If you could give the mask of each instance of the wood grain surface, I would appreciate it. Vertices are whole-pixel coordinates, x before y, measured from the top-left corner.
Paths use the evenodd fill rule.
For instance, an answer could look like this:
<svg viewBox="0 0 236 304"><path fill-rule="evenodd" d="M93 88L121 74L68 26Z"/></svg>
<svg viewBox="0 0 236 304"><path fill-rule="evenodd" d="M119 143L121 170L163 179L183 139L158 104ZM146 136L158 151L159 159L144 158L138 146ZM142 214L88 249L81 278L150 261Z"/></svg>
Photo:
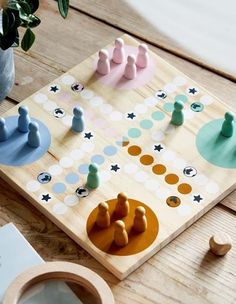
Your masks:
<svg viewBox="0 0 236 304"><path fill-rule="evenodd" d="M80 149L85 144L83 135L76 135L71 132L69 126L65 125L61 119L55 119L47 109L51 102L55 102L55 107L64 109L68 119L72 112L73 106L79 102L85 113L96 111L96 118L102 120L108 127L112 127L116 134L115 138L106 133L103 128L98 129L94 123L95 118L86 120L86 130L90 130L94 136L92 143L96 146L96 153L104 150L108 143L112 144L123 135L127 134L131 127L139 126L141 119L150 117L155 110L163 111L165 118L160 122L154 124L156 131L164 130L169 127L170 115L157 100L154 108L148 109L143 117L138 116L131 126L130 121L125 118L125 114L144 102L144 98L152 97L157 88L163 88L177 77L184 77L186 84L177 88L172 93L168 93L167 101L173 101L177 95L186 91L188 87L195 86L200 90L197 98L188 96L190 104L210 94L150 50L150 66L144 71L149 75L154 67L156 67L149 82L144 85L126 90L113 89L110 85L103 85L104 77L99 80L94 73L94 63L97 57L97 52L64 74L72 76L84 85L86 90L92 90L96 96L101 96L105 103L112 105L113 112L121 115L122 122L113 120L111 115L100 113L99 106L95 109L91 105L88 98L84 99L82 95L73 93L70 86L66 85L61 77L52 82L61 87L61 91L55 95L48 91L48 86L36 92L48 97L44 105L34 102L34 95L27 98L23 101L23 105L28 106L31 117L38 118L50 129L51 137L51 144L47 152L36 162L27 166L17 166L13 171L11 166L3 166L0 171L0 176L19 189L20 193L43 213L120 279L124 278L199 218L235 188L236 170L221 168L205 161L196 149L195 140L201 126L217 117L222 117L229 109L213 96L214 103L206 107L192 119L187 119L182 127L173 129L172 135L165 136L162 141L163 145L170 151L182 159L197 170L199 175L203 174L208 180L205 188L193 178L189 180L182 172L184 168L176 168L173 162L163 157L159 158L150 148L155 142L149 132L145 133L137 140L129 136L130 145L135 144L141 146L143 158L148 156L152 158L151 163L147 164L137 157L127 157L127 148L121 148L113 159L105 156L105 165L101 165L99 171L107 174L110 170L109 161L117 162L121 168L130 162L134 164L152 180L155 175L150 171L155 169L150 164L162 163L166 169L168 175L156 177L159 185L159 196L155 196L155 191L143 191L136 179L123 172L113 175L110 180L102 183L97 191L91 191L88 197L84 198L82 202L64 212L55 212L59 201L64 201L68 195L74 195L76 188L86 183L86 176L79 174L80 185L67 184L65 192L57 193L50 203L46 204L41 200L41 192L54 194L53 185L64 182L68 173L72 172L83 163L89 163L93 154L89 151L80 161L72 160L74 168L66 169L61 162L64 158L69 156L72 151ZM137 242L142 241L137 238L130 239L131 243L123 250L115 248L108 252L99 246L94 246L88 239L86 231L86 222L90 213L99 202L115 198L120 191L125 191L130 199L135 198L144 203L157 215L160 227L158 237L154 237L145 250L138 250ZM53 176L53 183L44 184L40 189L32 191L26 187L41 172L50 172L49 166L61 164L63 171L59 176ZM178 196L182 205L174 210L162 203L161 194L164 200L170 195ZM137 49L138 42L130 36L122 35L126 46L132 46L132 53ZM203 204L192 203L191 195L198 192L204 199ZM139 78L143 79L143 74L139 75L134 82L124 80L124 85L137 85ZM18 106L6 113L6 116L18 115ZM169 173L176 173L177 181L166 181ZM206 189L213 183L220 190L213 191ZM69 95L69 102L60 99L62 93ZM182 208L190 208L184 216L181 212ZM113 44L102 47L107 49L112 48ZM189 145L178 145L185 140ZM188 189L180 190L185 184ZM110 77L119 71L111 72ZM122 77L123 70L122 66L120 72ZM189 107L186 102L185 110ZM152 221L149 215L149 223ZM104 234L105 240L108 235Z"/></svg>
<svg viewBox="0 0 236 304"><path fill-rule="evenodd" d="M0 226L10 222L14 223L43 258L48 261L59 260L65 260L81 264L94 270L106 280L112 289L117 303L168 303L172 304L179 303L186 304L235 303L236 299L235 283L236 279L236 259L234 247L224 258L218 258L208 252L208 239L216 230L224 231L230 234L235 245L235 213L229 209L221 206L217 206L163 249L124 281L120 282L92 257L78 246L58 228L38 211L18 193L1 179L0 186ZM121 31L76 10L70 10L69 18L65 21L61 20L57 13L56 3L49 1L42 1L40 15L43 19L41 27L37 29L37 37L36 44L28 54L16 49L16 80L18 84L10 94L12 102L8 100L0 105L1 113L15 102L19 102L77 63L86 58L95 51L122 34ZM234 83L205 69L155 47L150 47L158 54L227 103L235 107L236 89ZM223 201L228 205L233 205L236 198L236 191ZM24 77L32 77L34 81L26 85ZM57 46L48 46L51 40L59 42ZM71 41L75 41L73 47L69 47ZM71 57L66 56L68 51ZM49 30L53 24L53 30ZM56 57L52 54L54 50Z"/></svg>
<svg viewBox="0 0 236 304"><path fill-rule="evenodd" d="M134 0L112 0L108 2L103 0L90 1L88 0L71 0L70 5L77 10L122 30L173 54L186 59L218 73L235 81L236 77L235 64L229 62L233 55L231 51L234 47L234 36L230 33L234 31L235 25L233 21L234 17L231 12L234 7L233 1L227 0L223 8L221 2L207 3L203 1L190 2L187 0L182 0L177 2L173 0L164 1L152 0L141 0L136 4ZM220 50L224 52L225 58L221 56ZM202 47L206 47L205 52L201 52ZM224 38L224 43L222 48L222 41Z"/></svg>

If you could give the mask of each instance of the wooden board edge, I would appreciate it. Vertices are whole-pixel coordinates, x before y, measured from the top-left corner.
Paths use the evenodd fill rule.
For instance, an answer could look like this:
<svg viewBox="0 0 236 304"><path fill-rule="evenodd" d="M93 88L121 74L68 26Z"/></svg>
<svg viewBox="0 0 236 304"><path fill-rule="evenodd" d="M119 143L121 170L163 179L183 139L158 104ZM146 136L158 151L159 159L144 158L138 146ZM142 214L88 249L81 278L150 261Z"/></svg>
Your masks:
<svg viewBox="0 0 236 304"><path fill-rule="evenodd" d="M41 207L41 205L36 203L24 189L21 189L17 184L10 180L10 178L0 169L0 177L2 178L27 200L38 210L45 216L49 219L66 234L77 244L85 250L92 256L102 265L111 272L114 276L120 280L123 280L147 261L178 236L193 224L206 213L216 205L223 199L236 189L236 183L226 191L223 193L209 204L196 215L186 222L178 229L173 233L171 238L168 238L160 244L155 247L146 255L142 258L135 264L124 272L123 273L115 269L101 257L91 247L86 247L77 237L77 236L64 226L54 217L45 209Z"/></svg>

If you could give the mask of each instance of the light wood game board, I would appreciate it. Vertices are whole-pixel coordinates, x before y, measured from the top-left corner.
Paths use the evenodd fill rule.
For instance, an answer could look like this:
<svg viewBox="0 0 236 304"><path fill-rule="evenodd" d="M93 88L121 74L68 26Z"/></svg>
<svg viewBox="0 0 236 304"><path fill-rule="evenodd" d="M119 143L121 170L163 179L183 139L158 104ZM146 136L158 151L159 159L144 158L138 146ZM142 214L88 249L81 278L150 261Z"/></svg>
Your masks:
<svg viewBox="0 0 236 304"><path fill-rule="evenodd" d="M0 143L1 176L17 189L21 194L106 267L119 279L123 279L189 226L235 188L236 169L236 137L225 138L219 134L224 115L229 108L208 92L154 53L150 52L151 59L148 68L139 71L135 80L126 80L122 77L124 66L112 64L111 73L101 77L96 74L97 53L93 55L20 104L28 106L31 117L39 121L42 140L42 146L36 149L28 148L26 142L27 134L19 133L16 129L18 106L5 113L5 118L12 135L8 141ZM97 205L103 201L108 201L111 213L114 208L118 192L125 192L130 199L131 213L125 220L131 241L126 247L118 248L112 243L113 227L103 231L94 226ZM139 205L146 206L147 212L148 230L143 234L135 235L131 230L134 208ZM85 114L85 131L77 135L71 131L72 112L75 105L81 105ZM101 185L98 189L90 191L85 186L88 169L88 165L92 162L98 163ZM169 123L175 99L185 103L185 121L183 126L175 127ZM138 42L129 36L124 35L126 55L137 52ZM106 47L112 52L113 44Z"/></svg>

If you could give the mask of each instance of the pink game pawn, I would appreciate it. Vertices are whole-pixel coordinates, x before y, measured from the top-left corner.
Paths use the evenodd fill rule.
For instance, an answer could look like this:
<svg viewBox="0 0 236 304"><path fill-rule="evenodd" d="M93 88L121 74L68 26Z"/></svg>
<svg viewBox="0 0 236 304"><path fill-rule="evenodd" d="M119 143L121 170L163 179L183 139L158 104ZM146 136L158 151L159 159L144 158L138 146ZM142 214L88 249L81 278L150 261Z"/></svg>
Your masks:
<svg viewBox="0 0 236 304"><path fill-rule="evenodd" d="M136 73L137 71L135 63L135 56L132 54L127 57L127 63L125 69L124 75L127 79L131 80L135 78L136 78Z"/></svg>
<svg viewBox="0 0 236 304"><path fill-rule="evenodd" d="M113 55L112 59L114 63L119 64L120 64L124 61L125 55L124 46L124 42L122 38L117 38L115 41L115 47L113 51Z"/></svg>
<svg viewBox="0 0 236 304"><path fill-rule="evenodd" d="M136 65L140 68L146 68L148 65L149 61L148 46L145 44L140 44L138 47L138 53L136 61Z"/></svg>
<svg viewBox="0 0 236 304"><path fill-rule="evenodd" d="M104 49L103 49L99 51L99 59L97 65L97 72L102 75L106 75L110 73L110 64L108 51Z"/></svg>

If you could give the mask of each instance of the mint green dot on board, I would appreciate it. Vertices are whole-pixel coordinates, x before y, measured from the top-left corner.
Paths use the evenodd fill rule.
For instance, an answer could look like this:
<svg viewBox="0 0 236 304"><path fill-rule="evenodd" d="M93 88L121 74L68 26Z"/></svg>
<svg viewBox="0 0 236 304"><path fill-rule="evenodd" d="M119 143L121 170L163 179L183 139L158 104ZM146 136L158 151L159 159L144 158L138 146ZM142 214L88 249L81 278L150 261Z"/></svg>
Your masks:
<svg viewBox="0 0 236 304"><path fill-rule="evenodd" d="M142 120L140 123L140 127L144 129L148 129L152 128L153 124L154 123L150 120L146 119Z"/></svg>
<svg viewBox="0 0 236 304"><path fill-rule="evenodd" d="M173 112L174 108L174 104L172 103L165 103L163 107L163 109L167 112Z"/></svg>
<svg viewBox="0 0 236 304"><path fill-rule="evenodd" d="M128 136L132 138L137 138L141 136L141 131L137 128L130 128L128 131Z"/></svg>
<svg viewBox="0 0 236 304"><path fill-rule="evenodd" d="M186 95L178 94L180 95L176 95L175 97L175 101L182 101L184 103L188 102L188 99Z"/></svg>
<svg viewBox="0 0 236 304"><path fill-rule="evenodd" d="M165 118L165 114L162 112L160 111L156 111L151 114L153 115L151 115L154 120L160 121L164 119Z"/></svg>

